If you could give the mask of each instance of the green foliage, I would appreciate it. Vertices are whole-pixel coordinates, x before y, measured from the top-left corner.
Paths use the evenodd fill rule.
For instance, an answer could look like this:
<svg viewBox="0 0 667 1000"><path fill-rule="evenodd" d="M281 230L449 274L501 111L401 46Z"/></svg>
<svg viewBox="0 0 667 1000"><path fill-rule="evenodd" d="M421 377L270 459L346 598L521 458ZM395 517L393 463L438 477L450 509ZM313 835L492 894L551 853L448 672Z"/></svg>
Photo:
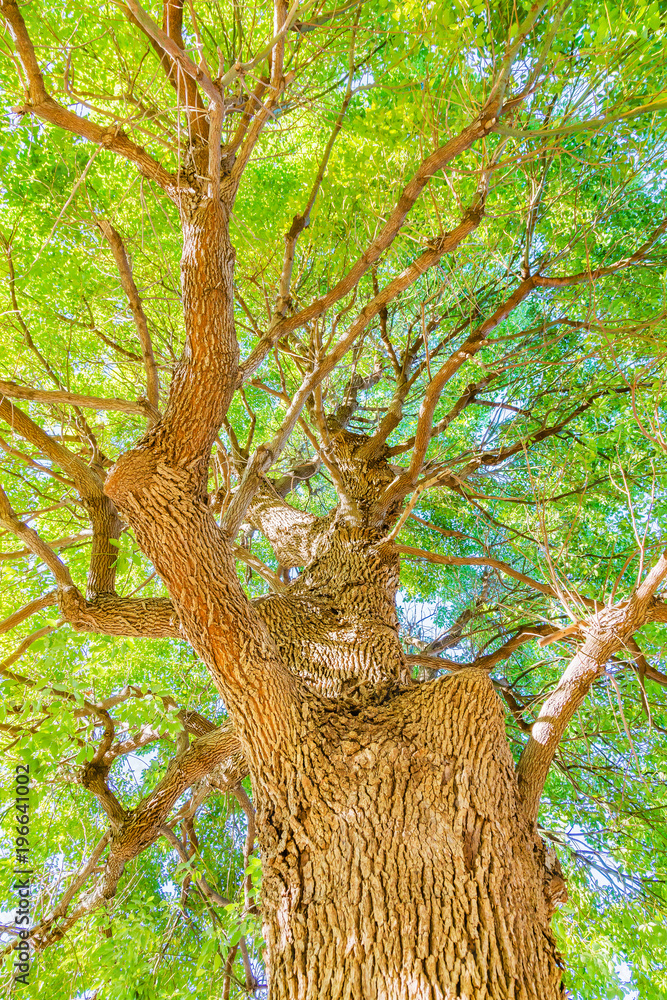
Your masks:
<svg viewBox="0 0 667 1000"><path fill-rule="evenodd" d="M492 570L403 559L399 611L406 650L413 653L464 622L443 654L459 664L496 649L520 628L550 622L558 629L581 616L577 595L601 601L626 593L666 543L667 473L665 458L665 238L660 234L640 262L590 283L538 290L495 329L486 346L448 381L437 405L435 423L451 414L471 383L491 380L428 447L430 467L450 469L454 485L423 492L398 541L444 555L494 558L564 590L560 603ZM665 216L665 3L572 1L563 12L543 67L537 66L557 10L550 7L515 62L507 97L518 94L538 67L534 94L483 140L435 175L389 250L334 312L282 343L232 403L212 461L210 493L239 480L229 456L271 437L319 348L428 244L457 226L474 195L482 168L495 155L483 222L466 241L388 305L385 328L397 355L416 345L417 376L388 445L396 450L414 434L431 369L514 291L526 266L554 277L595 271L628 260L656 233ZM528 4L375 0L318 23L336 7L313 2L299 13L305 28L288 36L286 68L296 74L247 167L234 208L238 338L245 357L269 325L283 260L284 234L305 205L345 94L353 36L353 96L296 253L291 308L297 311L330 289L369 246L422 159L475 118ZM0 237L4 245L0 378L47 390L60 386L77 393L133 401L145 394L145 376L131 313L95 218L109 218L123 236L147 315L164 393L184 339L179 270L181 239L176 209L129 162L27 115L6 110L0 152ZM665 736L667 709L662 685L642 674L629 650L612 661L571 726L549 779L540 822L559 848L571 895L554 924L568 966L567 989L581 999L667 996ZM163 777L183 738L181 707L222 723L226 713L204 667L184 641L110 637L74 631L48 606L0 638L5 657L0 712L5 788L18 760L30 763L32 778L31 860L38 877L36 916L47 913L108 826L104 811L79 781L103 737L102 720L84 707L132 687L132 696L112 707L117 740L152 728L155 738L113 761L109 781L126 809L134 808ZM246 817L232 798L213 791L197 812L197 853L183 863L163 837L128 865L114 901L81 920L34 964L32 991L51 1000L221 997L230 954L233 997L245 994L242 940L258 983L264 984L261 933L255 907L261 871L257 856L244 860ZM47 85L67 105L106 127L115 121L170 170L177 169L187 133L187 120L146 41L114 3L67 0L23 6ZM2 477L12 508L61 550L75 582L83 591L90 558L89 521L66 475L5 426ZM145 431L142 415L25 401L23 411L85 460L107 466ZM380 320L374 321L321 388L327 414L346 399L352 376L383 375L361 395L351 428L368 434L391 404L396 384ZM203 0L195 5L207 65L248 60L273 33L270 7ZM522 721L530 723L572 654L572 645L530 642L493 668L520 698ZM3 618L54 587L48 569L3 533L2 590ZM117 544L117 590L122 596L163 597L166 591L127 529ZM276 479L314 457L315 419L309 411L269 474ZM335 489L324 467L289 496L292 505L323 515L336 505ZM0 72L4 109L24 102L6 35ZM651 666L665 673L664 627L652 624L636 636ZM268 592L266 580L239 562L239 575L251 599ZM268 542L255 536L251 552L275 573L281 569ZM508 708L507 735L517 759L526 735ZM202 876L230 903L220 907L195 889ZM12 854L12 819L3 815L2 857ZM240 101L256 83L249 75L228 97ZM8 661L22 641L43 630L16 663ZM197 36L186 18L185 43L194 56ZM222 140L229 141L239 117L232 114ZM0 909L14 905L6 884ZM145 4L157 21L160 3Z"/></svg>

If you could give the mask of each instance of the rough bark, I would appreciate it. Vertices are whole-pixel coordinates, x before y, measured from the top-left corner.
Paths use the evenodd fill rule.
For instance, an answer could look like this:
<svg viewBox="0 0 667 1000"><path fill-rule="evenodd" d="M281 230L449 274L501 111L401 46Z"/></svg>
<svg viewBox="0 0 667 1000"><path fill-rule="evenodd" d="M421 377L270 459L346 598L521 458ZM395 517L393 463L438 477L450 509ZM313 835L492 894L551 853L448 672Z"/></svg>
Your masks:
<svg viewBox="0 0 667 1000"><path fill-rule="evenodd" d="M521 797L505 735L502 709L486 672L468 669L448 680L412 685L398 639L395 596L398 579L398 548L386 540L386 531L368 527L374 499L395 475L383 459L360 459L365 439L347 433L334 435L337 468L359 514L360 524L351 524L340 508L334 517L305 522L310 545L316 539L315 557L286 592L255 602L286 665L307 683L308 692L295 715L290 739L275 769L252 770L264 875L263 908L273 998L458 998L554 998L560 996L561 967L550 928L550 917L566 891L556 857L545 849ZM261 511L255 523L279 546L291 545L285 527L292 516L297 540L304 538L304 520L281 500L265 492L252 509Z"/></svg>
<svg viewBox="0 0 667 1000"><path fill-rule="evenodd" d="M486 673L467 671L449 679L416 686L382 705L351 712L335 708L304 716L302 731L283 767L281 802L261 774L253 776L263 861L263 911L273 998L444 998L463 1000L512 997L544 1000L560 996L560 964L548 923L556 901L563 896L563 882L554 859L548 857L523 808L504 731L503 713Z"/></svg>
<svg viewBox="0 0 667 1000"><path fill-rule="evenodd" d="M85 599L74 586L61 588L58 593L59 612L75 630L113 635L136 636L147 638L183 638L177 613L171 601L166 598L126 598L115 595L100 595L90 601Z"/></svg>
<svg viewBox="0 0 667 1000"><path fill-rule="evenodd" d="M560 966L548 923L563 880L547 866L545 852L520 797L497 698L485 673L467 670L453 679L413 687L399 640L395 603L400 553L386 535L400 504L389 504L380 525L373 524L375 499L396 477L383 455L364 457L365 438L332 428L331 454L349 501L323 520L298 513L265 487L248 514L290 563L296 557L305 569L287 591L249 604L236 580L231 542L218 527L202 499L203 462L224 404L233 363L223 372L220 358L206 354L190 367L208 323L201 296L189 310L185 293L189 346L163 421L113 471L106 486L166 583L186 635L208 665L232 715L252 777L264 871L263 906L272 998L414 997L555 999L559 994ZM195 413L187 401L198 366L200 381L217 380ZM202 247L196 241L184 249L184 289L190 288L188 273Z"/></svg>
<svg viewBox="0 0 667 1000"><path fill-rule="evenodd" d="M327 526L326 521L306 512L299 511L284 503L272 485L264 483L253 501L246 516L249 523L263 533L270 542L278 560L284 566L305 566L315 557L320 536Z"/></svg>
<svg viewBox="0 0 667 1000"><path fill-rule="evenodd" d="M408 680L408 672L399 639L394 599L398 584L399 562L395 548L383 540L380 533L349 525L344 521L332 524L328 533L321 538L317 556L304 570L285 594L261 598L254 602L255 609L264 621L285 665L312 689L330 698L344 697L362 700L371 696L376 700Z"/></svg>
<svg viewBox="0 0 667 1000"><path fill-rule="evenodd" d="M556 688L544 702L538 718L532 728L531 736L522 754L518 767L519 784L528 814L536 820L541 795L549 768L568 724L584 700L592 684L603 672L608 659L624 646L626 640L659 610L654 593L667 575L667 554L663 554L629 598L597 612L589 622L579 623L585 639L581 647L563 674Z"/></svg>
<svg viewBox="0 0 667 1000"><path fill-rule="evenodd" d="M243 593L235 570L233 541L218 527L206 502L206 481L210 451L234 390L238 360L233 314L233 253L228 234L228 212L218 200L195 197L181 202L183 245L181 269L186 345L182 360L174 374L165 415L134 450L122 456L108 477L105 489L132 526L140 547L148 554L167 587L185 635L208 667L235 720L238 735L248 762L259 769L277 754L290 726L290 713L296 697L293 679L282 662L264 624Z"/></svg>
<svg viewBox="0 0 667 1000"><path fill-rule="evenodd" d="M545 851L522 804L504 732L502 710L486 674L469 670L448 681L411 686L400 645L394 600L398 579L398 551L381 530L363 523L379 490L394 477L384 458L361 467L354 454L363 441L346 432L335 457L362 522L354 525L340 510L318 527L315 555L289 590L248 605L232 571L232 549L204 506L193 499L184 473L163 465L130 492L114 493L169 587L187 636L208 664L231 710L252 777L264 871L263 905L272 997L297 999L345 997L554 998L559 995L560 966L548 922L563 881L546 866ZM168 559L175 546L188 555L186 570ZM259 501L256 514L270 533L270 508ZM315 523L294 513L297 534ZM278 522L289 515L282 500L275 497ZM156 545L156 524L173 535Z"/></svg>
<svg viewBox="0 0 667 1000"><path fill-rule="evenodd" d="M522 807L496 696L486 674L467 671L448 681L413 686L399 640L395 602L400 554L386 534L399 515L404 493L391 490L397 476L386 461L384 444L366 452L367 439L332 425L327 461L335 471L341 504L328 518L318 519L293 511L261 483L309 397L376 313L479 225L483 200L377 296L302 385L274 439L256 454L220 529L206 500L209 454L240 376L233 310L233 252L227 227L238 179L270 106L282 89L282 40L274 44L271 60L271 98L256 118L228 180L220 175L218 91L181 48L179 25L167 35L129 4L144 29L210 96L210 149L195 141L187 152L176 192L170 178L158 177L179 206L183 236L182 295L187 345L173 378L164 415L110 473L103 490L124 517L167 587L180 628L209 669L234 721L236 739L253 779L264 868L264 909L272 998L403 997L556 997L560 974L549 922L555 895L541 845ZM422 164L372 246L330 293L332 303L354 285L392 241L432 174L494 128L518 42L513 42L479 117ZM305 568L287 590L250 605L235 572L233 537L245 513L271 540L281 561ZM49 101L13 3L7 4L31 82L32 109L39 114ZM104 586L97 586L88 602L73 599L68 617L82 625L104 616ZM293 329L323 311L328 297L281 323ZM130 832L133 846L142 842L156 820L150 809ZM145 608L165 629L174 628L164 604ZM175 790L171 774L154 810L160 815ZM275 0L275 30L279 32L288 14L283 0ZM112 882L124 866L123 852L114 851ZM542 5L537 2L518 36L529 30ZM422 464L423 448L410 469L412 485Z"/></svg>

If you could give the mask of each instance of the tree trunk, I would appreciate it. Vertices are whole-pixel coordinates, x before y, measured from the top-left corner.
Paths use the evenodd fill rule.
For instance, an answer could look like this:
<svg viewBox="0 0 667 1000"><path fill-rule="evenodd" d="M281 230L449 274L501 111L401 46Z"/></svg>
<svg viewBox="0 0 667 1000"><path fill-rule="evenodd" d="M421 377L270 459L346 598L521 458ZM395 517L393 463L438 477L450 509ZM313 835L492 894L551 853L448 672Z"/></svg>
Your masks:
<svg viewBox="0 0 667 1000"><path fill-rule="evenodd" d="M281 593L249 603L240 586L234 564L233 538L216 524L205 495L210 448L236 384L237 351L233 315L233 256L224 209L217 203L195 201L181 209L184 234L182 280L187 345L173 379L165 416L112 470L105 485L167 586L183 632L207 666L226 703L253 781L263 866L263 904L271 1000L354 998L473 1000L519 998L551 1000L560 994L560 968L549 921L562 879L548 869L544 848L523 808L504 731L502 711L487 675L476 670L426 684L411 683L400 641L395 602L399 565L398 549L386 536L400 512L400 498L378 514L377 499L396 478L381 447L368 454L367 439L332 424L329 452L338 469L340 505L323 519L294 510L265 486L246 515L268 537L280 562L304 566L298 578Z"/></svg>
<svg viewBox="0 0 667 1000"><path fill-rule="evenodd" d="M560 964L549 924L555 898L564 885L557 872L548 871L543 844L524 815L504 730L502 709L486 673L466 670L455 677L414 686L381 705L351 712L333 708L309 719L285 768L282 801L277 803L273 788L266 788L262 775L254 775L263 863L263 913L273 1000L329 1000L335 998L444 998L462 1000L560 997Z"/></svg>
<svg viewBox="0 0 667 1000"><path fill-rule="evenodd" d="M318 520L294 518L293 552L302 542L314 557L286 591L249 604L236 581L230 547L201 505L189 499L174 475L161 472L144 486L141 505L125 502L141 544L151 549L151 521L179 530L172 543L150 553L168 584L186 633L207 663L231 710L252 777L263 866L263 907L271 1000L332 1000L342 998L477 1000L553 1000L560 996L560 965L549 921L564 886L557 864L549 858L522 802L504 729L503 711L486 672L467 670L448 679L419 684L410 681L400 643L394 596L398 585L398 552L383 528L350 524L340 512ZM250 516L285 547L285 511L273 520L264 500ZM186 577L173 554L187 552L189 571ZM353 498L364 515L362 494Z"/></svg>

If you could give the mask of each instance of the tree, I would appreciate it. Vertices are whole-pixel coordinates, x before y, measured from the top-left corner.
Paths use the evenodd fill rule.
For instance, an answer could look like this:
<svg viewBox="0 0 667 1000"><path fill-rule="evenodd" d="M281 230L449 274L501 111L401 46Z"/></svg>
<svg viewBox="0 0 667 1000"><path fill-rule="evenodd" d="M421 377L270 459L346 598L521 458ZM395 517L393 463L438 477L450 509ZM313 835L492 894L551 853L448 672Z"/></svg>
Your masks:
<svg viewBox="0 0 667 1000"><path fill-rule="evenodd" d="M561 996L561 963L550 921L566 890L558 859L536 821L553 760L576 787L587 740L604 744L607 728L589 717L573 751L571 721L605 683L618 691L624 739L635 703L653 727L660 710L645 681L667 682L646 656L667 616L659 592L667 573L662 517L665 472L662 400L665 214L660 169L665 159L663 17L658 5L556 5L509 6L363 3L265 6L199 2L26 5L0 0L6 27L4 85L14 104L5 149L8 351L0 384L6 475L1 504L9 571L36 556L20 579L29 600L2 623L7 633L54 606L60 618L27 633L5 662L8 748L49 759L51 781L77 783L105 811L107 830L41 912L31 939L42 950L110 907L127 866L162 835L180 858L184 903L196 891L210 909L233 906L201 869L198 811L214 790L234 790L247 818L242 912L227 953L216 953L222 918L207 950L219 995L228 996L241 960L249 989L258 983L244 935L257 908L250 859L256 827L262 866L261 911L272 998ZM123 636L156 641L179 694L123 668ZM134 805L116 767L127 754L160 741L163 770ZM187 642L214 684L230 717L220 725L193 707L200 681L177 670ZM441 597L440 635L410 629L414 597ZM65 658L99 653L102 669L48 666L61 638ZM13 670L18 657L39 652L28 675ZM115 639L91 647L91 633ZM240 782L251 776L252 805Z"/></svg>

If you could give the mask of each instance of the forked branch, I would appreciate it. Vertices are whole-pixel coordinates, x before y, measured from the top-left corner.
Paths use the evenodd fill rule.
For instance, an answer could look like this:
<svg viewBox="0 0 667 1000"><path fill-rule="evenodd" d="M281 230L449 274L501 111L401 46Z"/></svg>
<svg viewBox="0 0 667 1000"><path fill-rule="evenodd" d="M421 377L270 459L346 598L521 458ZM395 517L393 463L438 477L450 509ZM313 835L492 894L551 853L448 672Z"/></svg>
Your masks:
<svg viewBox="0 0 667 1000"><path fill-rule="evenodd" d="M73 113L54 100L46 89L42 73L36 57L35 50L16 0L0 0L0 10L10 31L23 72L27 98L26 105L14 109L15 113L23 114L30 113L40 119L115 152L136 165L143 175L153 180L171 196L176 192L177 179L170 173L142 147L131 141L118 125L106 129L91 120Z"/></svg>
<svg viewBox="0 0 667 1000"><path fill-rule="evenodd" d="M564 672L556 688L544 703L518 765L517 774L519 785L529 817L536 822L541 795L548 772L560 742L570 721L584 700L594 681L601 676L610 657L624 647L626 639L652 617L655 594L660 584L667 576L667 553L663 553L659 560L629 598L600 610L583 625L584 641L581 647Z"/></svg>

